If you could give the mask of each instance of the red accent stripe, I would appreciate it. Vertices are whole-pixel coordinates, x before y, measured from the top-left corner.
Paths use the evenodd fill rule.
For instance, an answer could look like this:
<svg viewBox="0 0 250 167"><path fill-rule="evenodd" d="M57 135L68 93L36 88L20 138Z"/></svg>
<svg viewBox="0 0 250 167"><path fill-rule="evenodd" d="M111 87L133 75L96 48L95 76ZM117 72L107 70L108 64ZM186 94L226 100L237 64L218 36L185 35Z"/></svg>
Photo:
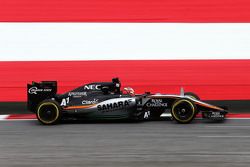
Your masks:
<svg viewBox="0 0 250 167"><path fill-rule="evenodd" d="M225 117L230 118L250 118L250 114L249 113L239 114L241 113L237 114L233 114L231 113L230 115L230 113Z"/></svg>
<svg viewBox="0 0 250 167"><path fill-rule="evenodd" d="M8 120L11 119L15 120L22 119L36 119L36 115L34 114L13 114L9 115L6 119Z"/></svg>
<svg viewBox="0 0 250 167"><path fill-rule="evenodd" d="M28 119L36 119L36 115L34 114L13 114L9 115L6 119L9 120L13 120ZM248 113L237 113L239 114L234 113L231 113L227 114L226 118L249 118L250 120L250 114ZM201 118L201 114L199 114L198 113L197 118Z"/></svg>
<svg viewBox="0 0 250 167"><path fill-rule="evenodd" d="M73 0L75 1L69 0L0 0L0 21L25 21L32 22L36 21L39 22L43 21L48 22L250 22L250 0Z"/></svg>
<svg viewBox="0 0 250 167"><path fill-rule="evenodd" d="M130 86L134 88L137 93L142 93L146 91L150 91L153 93L161 92L162 93L179 93L181 85L187 91L191 91L196 93L204 100L219 100L250 99L250 60L197 60L169 61L164 61L72 61L28 62L0 62L0 101L26 101L26 84L31 81L52 80L57 80L59 87L59 93L65 92L83 84L96 81L111 81L111 77L120 77L123 86Z"/></svg>
<svg viewBox="0 0 250 167"><path fill-rule="evenodd" d="M249 118L250 120L250 113L228 113L226 116L226 118ZM202 118L202 116L203 115L199 114L195 117L198 118Z"/></svg>

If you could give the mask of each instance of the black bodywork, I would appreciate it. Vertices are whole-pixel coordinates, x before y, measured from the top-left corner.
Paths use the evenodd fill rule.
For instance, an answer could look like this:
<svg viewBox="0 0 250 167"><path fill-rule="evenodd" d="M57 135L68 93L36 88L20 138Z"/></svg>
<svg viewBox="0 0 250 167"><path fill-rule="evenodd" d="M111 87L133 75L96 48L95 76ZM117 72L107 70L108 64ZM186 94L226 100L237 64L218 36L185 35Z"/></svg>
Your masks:
<svg viewBox="0 0 250 167"><path fill-rule="evenodd" d="M226 108L220 107L205 103L183 92L179 95L161 94L154 94L148 93L137 95L126 94L121 91L121 84L118 78L114 78L111 82L96 82L84 85L63 94L57 94L57 81L43 81L39 83L35 82L27 85L27 89L28 101L27 106L30 111L36 113L36 114L51 113L47 106L53 103L60 115L60 119L70 117L79 118L89 120L119 120L123 119L130 120L154 120L159 118L164 113L168 113L172 114L177 122L184 123L188 123L194 118L197 113L201 112L203 118L214 120L224 120L225 116L227 113ZM195 111L195 115L191 112L191 116L186 113L190 110ZM187 120L182 122L182 119L186 119ZM42 119L39 116L38 114L38 119ZM187 114L186 118L183 116Z"/></svg>

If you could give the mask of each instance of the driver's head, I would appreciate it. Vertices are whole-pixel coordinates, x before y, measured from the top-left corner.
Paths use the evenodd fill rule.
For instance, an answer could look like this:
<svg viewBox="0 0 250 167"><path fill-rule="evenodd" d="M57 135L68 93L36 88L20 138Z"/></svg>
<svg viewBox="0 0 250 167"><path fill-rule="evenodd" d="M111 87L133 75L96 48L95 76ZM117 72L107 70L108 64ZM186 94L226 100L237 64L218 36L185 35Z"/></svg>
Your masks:
<svg viewBox="0 0 250 167"><path fill-rule="evenodd" d="M125 87L124 90L125 93L131 95L131 96L135 96L135 94L134 90L130 87Z"/></svg>

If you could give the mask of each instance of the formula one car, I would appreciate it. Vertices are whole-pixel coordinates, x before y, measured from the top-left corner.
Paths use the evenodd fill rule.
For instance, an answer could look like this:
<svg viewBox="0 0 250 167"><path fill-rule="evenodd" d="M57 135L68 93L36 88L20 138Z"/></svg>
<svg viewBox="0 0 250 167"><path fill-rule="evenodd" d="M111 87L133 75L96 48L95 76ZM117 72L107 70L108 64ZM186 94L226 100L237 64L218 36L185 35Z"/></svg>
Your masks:
<svg viewBox="0 0 250 167"><path fill-rule="evenodd" d="M47 125L56 124L67 118L71 118L87 120L131 120L135 121L148 120L156 120L165 112L171 113L173 119L179 123L188 123L192 121L199 112L201 112L202 117L211 120L224 120L225 116L227 113L226 108L216 106L200 101L199 97L193 93L186 93L182 90L180 95L164 94L152 94L148 92L144 94L135 94L133 88L127 87L121 92L121 84L118 78L113 78L111 82L97 82L84 85L63 94L57 94L57 81L43 81L39 83L35 82L31 84L27 84L28 101L27 106L30 111L36 113L37 119L43 124Z"/></svg>

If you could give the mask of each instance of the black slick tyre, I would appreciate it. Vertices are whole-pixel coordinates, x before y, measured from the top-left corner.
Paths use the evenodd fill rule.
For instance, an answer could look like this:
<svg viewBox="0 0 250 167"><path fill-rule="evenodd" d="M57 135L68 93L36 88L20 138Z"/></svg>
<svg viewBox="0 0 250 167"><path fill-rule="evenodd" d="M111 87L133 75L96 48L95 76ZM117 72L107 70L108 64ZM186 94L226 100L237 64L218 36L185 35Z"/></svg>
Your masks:
<svg viewBox="0 0 250 167"><path fill-rule="evenodd" d="M38 105L36 114L38 121L45 125L53 125L58 124L61 119L61 108L59 104L56 101L52 100L44 100Z"/></svg>
<svg viewBox="0 0 250 167"><path fill-rule="evenodd" d="M179 99L174 102L172 107L171 112L173 119L179 123L180 123L184 124L189 123L193 120L196 115L197 111L196 107L190 100L186 99Z"/></svg>

